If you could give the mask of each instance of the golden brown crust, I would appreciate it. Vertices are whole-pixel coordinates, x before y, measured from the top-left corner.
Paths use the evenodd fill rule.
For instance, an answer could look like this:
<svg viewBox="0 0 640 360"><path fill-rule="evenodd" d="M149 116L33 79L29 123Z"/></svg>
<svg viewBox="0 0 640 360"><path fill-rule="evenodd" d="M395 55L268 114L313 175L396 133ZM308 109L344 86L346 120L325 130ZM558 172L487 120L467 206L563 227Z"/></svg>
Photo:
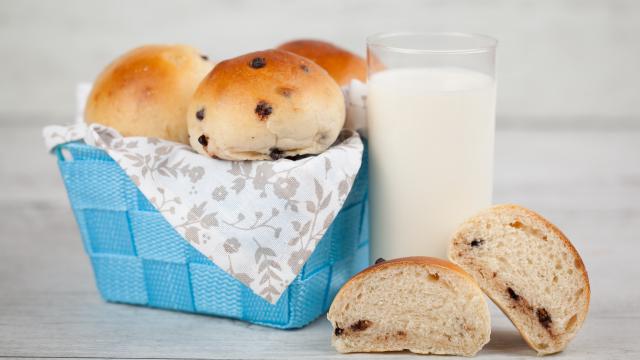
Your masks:
<svg viewBox="0 0 640 360"><path fill-rule="evenodd" d="M322 152L334 142L343 126L345 119L345 105L341 89L323 68L306 58L282 50L265 50L251 53L220 62L200 84L189 105L187 118L192 147L200 153L228 160L265 160L303 154L316 154Z"/></svg>
<svg viewBox="0 0 640 360"><path fill-rule="evenodd" d="M365 82L367 75L367 67L364 59L346 50L327 42L316 40L301 39L288 42L280 45L278 49L285 50L307 58L313 61L325 69L334 79L341 86L349 84L352 79L356 79Z"/></svg>
<svg viewBox="0 0 640 360"><path fill-rule="evenodd" d="M116 129L124 136L139 136L156 137L188 144L188 134L186 124L186 111L188 102L200 81L214 65L202 57L196 49L182 45L148 45L131 50L118 58L105 68L95 81L85 108L85 119L87 123L99 123Z"/></svg>
<svg viewBox="0 0 640 360"><path fill-rule="evenodd" d="M428 266L432 266L454 271L468 280L478 288L479 286L470 274L456 264L446 260L432 257L420 256L416 256L412 257L406 257L383 261L368 267L357 274L345 283L336 296L336 300L355 282L371 273L377 272L389 267L409 265Z"/></svg>

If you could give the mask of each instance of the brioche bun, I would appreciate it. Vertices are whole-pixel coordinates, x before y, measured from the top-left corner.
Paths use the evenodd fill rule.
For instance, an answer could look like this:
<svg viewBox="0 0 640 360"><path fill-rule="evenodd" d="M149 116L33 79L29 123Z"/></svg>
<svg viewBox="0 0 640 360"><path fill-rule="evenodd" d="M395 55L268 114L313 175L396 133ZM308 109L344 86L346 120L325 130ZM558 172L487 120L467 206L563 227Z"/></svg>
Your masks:
<svg viewBox="0 0 640 360"><path fill-rule="evenodd" d="M528 344L541 355L550 354L562 351L575 336L587 317L590 299L590 284L585 266L578 252L566 236L554 225L537 213L517 205L506 204L494 206L472 217L463 223L454 235L449 248L449 258L475 278L481 288L511 320Z"/></svg>
<svg viewBox="0 0 640 360"><path fill-rule="evenodd" d="M278 50L265 50L251 53L220 62L199 85L188 107L188 125L191 145L197 151L206 155L229 160L273 160L290 156L320 153L329 147L336 139L345 121L345 105L341 90L334 80L318 65L307 59L289 52Z"/></svg>
<svg viewBox="0 0 640 360"><path fill-rule="evenodd" d="M489 340L491 320L487 304L481 290L471 276L459 267L445 260L427 257L408 257L386 261L381 259L349 280L339 291L330 308L327 316L333 327L332 345L340 352L379 352L408 350L415 353L474 356Z"/></svg>
<svg viewBox="0 0 640 360"><path fill-rule="evenodd" d="M306 40L296 40L285 43L279 46L278 49L288 51L307 58L318 64L328 72L340 86L348 85L352 79L356 79L366 83L367 71L367 66L364 59L346 50L327 42L316 40Z"/></svg>
<svg viewBox="0 0 640 360"><path fill-rule="evenodd" d="M182 45L150 45L137 48L124 54L105 68L95 81L85 107L85 121L90 124L97 123L116 129L124 136L138 136L155 137L181 143L188 143L188 134L186 122L186 113L188 102L202 78L211 70L213 64L197 50L191 47Z"/></svg>

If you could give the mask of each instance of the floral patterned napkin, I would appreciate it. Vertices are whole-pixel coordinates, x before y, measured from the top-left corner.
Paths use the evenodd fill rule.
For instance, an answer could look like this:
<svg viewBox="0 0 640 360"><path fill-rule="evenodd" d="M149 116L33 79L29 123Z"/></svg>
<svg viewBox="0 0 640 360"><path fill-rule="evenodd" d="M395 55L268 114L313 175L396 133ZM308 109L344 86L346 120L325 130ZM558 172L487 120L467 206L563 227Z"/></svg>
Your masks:
<svg viewBox="0 0 640 360"><path fill-rule="evenodd" d="M219 266L269 302L275 303L297 275L340 210L351 188L361 164L363 145L359 135L352 131L344 131L338 143L322 154L294 161L286 159L275 161L227 161L208 158L193 151L189 146L153 138L139 137L123 137L115 130L95 124L89 126L80 123L70 126L48 126L42 132L49 149L66 142L83 139L86 143L103 149L116 161L154 206L184 239Z"/></svg>

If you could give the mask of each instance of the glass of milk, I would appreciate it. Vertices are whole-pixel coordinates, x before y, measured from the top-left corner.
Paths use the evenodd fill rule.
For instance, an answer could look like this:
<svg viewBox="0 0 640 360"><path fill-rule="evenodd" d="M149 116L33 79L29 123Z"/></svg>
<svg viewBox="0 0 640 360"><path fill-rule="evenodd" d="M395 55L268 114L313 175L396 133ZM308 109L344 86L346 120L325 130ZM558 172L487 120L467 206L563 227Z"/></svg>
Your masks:
<svg viewBox="0 0 640 360"><path fill-rule="evenodd" d="M449 241L455 230L463 221L491 204L492 193L496 91L495 62L496 40L487 36L457 33L387 33L369 37L367 43L368 79L367 116L370 151L369 158L371 229L371 260L381 257L387 259L408 256L431 256L445 258Z"/></svg>

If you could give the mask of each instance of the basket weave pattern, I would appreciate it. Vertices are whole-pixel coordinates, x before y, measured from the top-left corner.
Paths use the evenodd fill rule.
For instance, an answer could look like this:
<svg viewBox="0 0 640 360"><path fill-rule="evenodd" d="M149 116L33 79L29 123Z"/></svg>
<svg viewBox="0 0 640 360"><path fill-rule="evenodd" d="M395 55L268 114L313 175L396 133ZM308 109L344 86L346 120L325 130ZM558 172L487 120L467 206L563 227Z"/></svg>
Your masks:
<svg viewBox="0 0 640 360"><path fill-rule="evenodd" d="M345 204L301 271L275 305L271 304L253 293L250 289L218 267L184 240L149 202L112 158L104 151L79 141L58 146L56 150L59 166L86 251L91 260L98 288L104 300L227 317L278 328L293 328L302 327L326 312L339 288L353 275L368 265L369 248L367 192L368 187L366 146L362 165Z"/></svg>

